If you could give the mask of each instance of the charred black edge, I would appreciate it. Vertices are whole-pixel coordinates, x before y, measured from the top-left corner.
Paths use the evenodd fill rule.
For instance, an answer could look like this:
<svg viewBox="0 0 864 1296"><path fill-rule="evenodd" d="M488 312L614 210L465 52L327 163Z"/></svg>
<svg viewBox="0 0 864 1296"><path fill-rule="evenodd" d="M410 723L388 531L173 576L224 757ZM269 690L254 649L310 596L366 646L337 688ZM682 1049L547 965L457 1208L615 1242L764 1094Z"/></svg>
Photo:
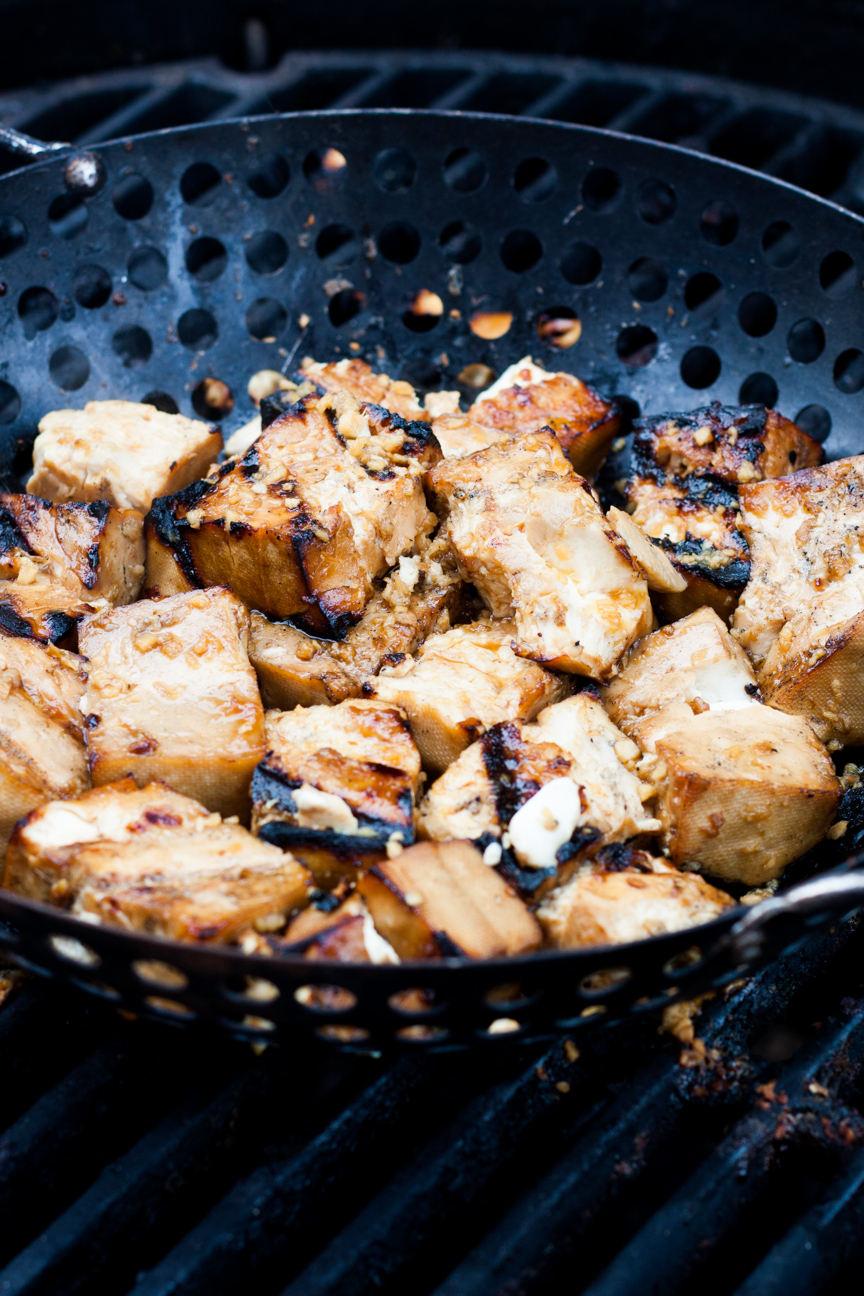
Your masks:
<svg viewBox="0 0 864 1296"><path fill-rule="evenodd" d="M480 739L484 766L493 788L498 819L502 825L507 825L519 809L540 790L540 784L531 779L522 779L518 773L523 743L518 725L511 721L504 721L491 727Z"/></svg>
<svg viewBox="0 0 864 1296"><path fill-rule="evenodd" d="M485 832L472 840L472 844L483 854L488 846L495 845L501 849L501 860L494 866L499 875L526 900L530 901L557 876L557 869L553 867L541 869L525 868L521 866L510 848L504 847L500 839L489 832Z"/></svg>
<svg viewBox="0 0 864 1296"><path fill-rule="evenodd" d="M390 820L367 814L358 809L352 810L361 826L371 829L374 834L360 838L355 835L331 833L345 841L371 843L374 850L383 849L394 832L400 832L403 846L408 846L414 843L413 810L413 799L410 788L405 787L397 795L395 806L401 816L399 820ZM251 786L252 805L268 801L275 803L276 810L289 814L297 812L292 792L302 785L302 779L289 777L279 766L278 757L267 755L254 770ZM322 840L322 834L333 830L312 829L286 825L311 843ZM367 762L369 769L374 772L405 776L403 771L373 762Z"/></svg>
<svg viewBox="0 0 864 1296"><path fill-rule="evenodd" d="M47 643L58 644L74 632L77 625L77 619L67 613L57 610L52 610L42 614L40 620L42 632L38 632L32 623L23 617L5 600L0 599L0 631L13 637L30 640L37 643Z"/></svg>
<svg viewBox="0 0 864 1296"><path fill-rule="evenodd" d="M653 458L653 441L655 432L662 426L670 422L683 431L707 425L723 433L734 427L738 432L739 439L737 448L742 457L754 463L765 449L760 437L764 436L769 411L763 406L724 406L718 401L708 406L685 412L660 413L637 419L633 423L634 434L632 456L633 471L638 475L648 476L662 484L665 478Z"/></svg>
<svg viewBox="0 0 864 1296"><path fill-rule="evenodd" d="M330 611L326 603L326 594L316 596L311 592L306 565L306 556L310 549L323 543L316 534L314 520L306 511L295 515L290 538L299 570L302 574L307 593L304 598L323 620L333 639L343 641L348 630L361 620L365 607L356 613L343 612L335 613ZM301 613L291 618L292 624L306 633L321 637L322 624L314 616Z"/></svg>
<svg viewBox="0 0 864 1296"><path fill-rule="evenodd" d="M404 433L406 438L415 444L407 448L407 453L420 453L428 447L436 448L438 444L430 423L424 420L408 420L383 406L369 402L361 402L361 407L376 424Z"/></svg>
<svg viewBox="0 0 864 1296"><path fill-rule="evenodd" d="M259 827L257 834L260 839L281 849L299 853L304 848L326 851L345 862L359 861L371 854L379 855L385 851L390 834L390 829L386 834L366 835L361 836L341 833L328 829L310 829L288 824L283 821L272 821Z"/></svg>
<svg viewBox="0 0 864 1296"><path fill-rule="evenodd" d="M592 859L592 863L606 873L631 872L652 873L651 865L644 862L643 858L648 852L641 848L633 846L631 842L620 842L609 844L601 848Z"/></svg>
<svg viewBox="0 0 864 1296"><path fill-rule="evenodd" d="M202 583L196 569L193 556L186 537L190 528L184 517L177 517L177 510L189 511L214 488L214 483L205 479L194 483L174 494L155 499L146 520L146 526L164 546L171 550L185 578L195 587L200 587Z"/></svg>
<svg viewBox="0 0 864 1296"><path fill-rule="evenodd" d="M262 398L259 406L262 423L262 431L268 428L283 416L287 415L293 417L301 416L306 412L309 396L303 397L299 400L295 399L293 392L281 391ZM319 396L324 394L323 389L319 389Z"/></svg>
<svg viewBox="0 0 864 1296"><path fill-rule="evenodd" d="M6 497L0 497L0 552L5 553L15 550L19 550L29 555L34 555L34 551L21 529L17 519L14 514L3 501Z"/></svg>
<svg viewBox="0 0 864 1296"><path fill-rule="evenodd" d="M750 576L750 562L742 559L734 559L720 566L706 564L675 562L679 556L700 555L703 551L701 541L688 535L683 542L674 543L664 538L659 539L651 537L652 542L667 553L679 571L685 576L696 576L718 587L740 593L748 583Z"/></svg>
<svg viewBox="0 0 864 1296"><path fill-rule="evenodd" d="M11 636L38 641L39 637L35 632L32 625L17 613L9 603L0 599L0 630Z"/></svg>

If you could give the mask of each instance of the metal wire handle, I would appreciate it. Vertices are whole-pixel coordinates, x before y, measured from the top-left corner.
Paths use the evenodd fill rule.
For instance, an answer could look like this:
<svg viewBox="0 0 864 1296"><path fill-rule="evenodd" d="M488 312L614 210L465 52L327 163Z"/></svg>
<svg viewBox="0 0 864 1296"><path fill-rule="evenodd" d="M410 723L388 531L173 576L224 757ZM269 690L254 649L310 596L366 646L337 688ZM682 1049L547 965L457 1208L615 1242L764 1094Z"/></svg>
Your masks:
<svg viewBox="0 0 864 1296"><path fill-rule="evenodd" d="M37 158L49 155L70 148L70 144L59 142L45 142L34 138L0 123L0 151L27 158Z"/></svg>
<svg viewBox="0 0 864 1296"><path fill-rule="evenodd" d="M769 899L749 910L733 927L727 939L736 957L743 963L749 963L760 956L765 941L768 927L776 918L799 917L835 910L842 913L864 904L864 869L843 874L822 876L800 884L786 893Z"/></svg>

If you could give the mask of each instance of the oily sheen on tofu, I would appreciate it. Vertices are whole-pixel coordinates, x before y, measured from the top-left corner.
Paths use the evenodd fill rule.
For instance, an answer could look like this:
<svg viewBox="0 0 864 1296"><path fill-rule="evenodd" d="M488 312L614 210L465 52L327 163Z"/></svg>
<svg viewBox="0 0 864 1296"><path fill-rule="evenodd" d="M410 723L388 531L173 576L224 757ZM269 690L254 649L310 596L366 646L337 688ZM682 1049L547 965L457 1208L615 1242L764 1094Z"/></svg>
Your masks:
<svg viewBox="0 0 864 1296"><path fill-rule="evenodd" d="M424 419L425 412L412 385L404 380L393 380L386 374L376 374L366 362L358 359L345 358L335 362L319 363L306 356L302 361L298 377L301 381L314 384L321 394L345 391L351 394L357 401L379 406L410 421Z"/></svg>
<svg viewBox="0 0 864 1296"><path fill-rule="evenodd" d="M123 510L133 509L145 514L155 498L178 490L203 476L222 450L222 435L214 426L179 415L166 414L150 405L124 400L89 401L82 410L58 410L42 418L33 450L33 472L26 486L29 493L57 503L104 500Z"/></svg>
<svg viewBox="0 0 864 1296"><path fill-rule="evenodd" d="M459 460L446 460L428 472L428 480L462 575L474 583L495 618L514 618L516 652L554 669L605 680L629 645L650 629L653 616L646 581L623 541L607 521L589 484L574 472L553 434L540 430Z"/></svg>
<svg viewBox="0 0 864 1296"><path fill-rule="evenodd" d="M247 655L249 616L241 601L225 589L214 588L157 600L143 600L128 608L112 609L86 619L80 631L81 650L90 660L88 687L82 703L92 781L97 786L131 775L140 786L157 778L221 814L249 816L249 785L255 767L264 754L263 713L256 677Z"/></svg>

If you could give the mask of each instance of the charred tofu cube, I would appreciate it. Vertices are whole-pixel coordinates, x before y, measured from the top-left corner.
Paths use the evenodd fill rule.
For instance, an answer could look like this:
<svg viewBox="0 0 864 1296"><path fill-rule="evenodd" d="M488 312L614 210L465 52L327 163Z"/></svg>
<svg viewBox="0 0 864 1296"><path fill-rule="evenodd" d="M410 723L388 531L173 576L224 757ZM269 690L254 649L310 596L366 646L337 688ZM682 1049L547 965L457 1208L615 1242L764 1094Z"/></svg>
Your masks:
<svg viewBox="0 0 864 1296"><path fill-rule="evenodd" d="M362 407L346 392L323 398L307 397L270 425L238 463L227 463L211 478L156 504L147 522L147 590L167 594L197 586L226 584L249 606L277 619L294 618L313 634L322 631L340 638L359 619L373 591L373 582L432 530L433 520L424 500L421 472L441 456L428 424L406 422L375 407Z"/></svg>
<svg viewBox="0 0 864 1296"><path fill-rule="evenodd" d="M433 630L449 628L449 618L458 601L462 583L447 552L438 554L434 543L425 556L403 557L368 603L359 622L339 641L311 637L287 623L271 623L259 613L252 613L250 658L257 672L265 706L285 710L298 706L328 705L361 695L365 681L378 674L383 665L397 664L416 651Z"/></svg>
<svg viewBox="0 0 864 1296"><path fill-rule="evenodd" d="M416 655L393 667L386 667L366 685L366 691L380 703L394 705L404 709L425 765L434 773L440 773L484 730L502 720L533 718L543 707L564 697L567 686L563 681L532 662L525 660L514 653L514 628L512 623L483 620L427 637Z"/></svg>
<svg viewBox="0 0 864 1296"><path fill-rule="evenodd" d="M249 816L249 785L255 767L264 754L263 713L256 677L247 655L249 616L243 604L226 589L209 589L160 600L144 600L128 608L108 610L87 619L80 629L81 650L90 662L86 697L82 700L90 768L94 785L101 785L131 775L140 786L157 779L225 815Z"/></svg>
<svg viewBox="0 0 864 1296"><path fill-rule="evenodd" d="M74 797L90 785L79 705L86 681L83 661L72 653L0 632L0 835L0 843L6 843L17 820L48 799Z"/></svg>
<svg viewBox="0 0 864 1296"><path fill-rule="evenodd" d="M661 825L642 804L653 795L653 788L639 779L640 748L611 723L598 699L586 691L542 710L535 724L508 722L494 726L465 751L431 787L420 808L418 834L436 840L463 838L477 841L488 857L523 894L536 895L554 883L562 866L593 853L603 844L656 833Z"/></svg>
<svg viewBox="0 0 864 1296"><path fill-rule="evenodd" d="M53 505L32 495L0 495L0 627L9 633L58 643L74 631L77 619L103 604L124 605L133 601L140 591L144 573L143 517L139 512L118 510L105 502Z"/></svg>
<svg viewBox="0 0 864 1296"><path fill-rule="evenodd" d="M554 948L569 949L629 943L649 937L690 928L717 919L734 904L731 898L694 873L683 873L645 851L618 846L604 852L545 898L536 913L547 943Z"/></svg>
<svg viewBox="0 0 864 1296"><path fill-rule="evenodd" d="M179 415L166 414L152 406L128 401L89 401L82 410L63 410L50 413L41 420L33 451L34 471L27 484L28 492L56 503L106 501L119 509L147 512L155 497L175 492L203 476L222 450L222 436L214 426Z"/></svg>
<svg viewBox="0 0 864 1296"><path fill-rule="evenodd" d="M322 395L327 393L348 392L360 402L379 406L410 421L424 419L426 415L414 389L409 382L392 380L387 374L376 374L366 362L358 359L343 359L337 362L319 363L307 357L302 362L298 380L315 385Z"/></svg>
<svg viewBox="0 0 864 1296"><path fill-rule="evenodd" d="M627 648L650 629L653 617L645 576L602 511L589 483L575 474L551 432L543 431L519 437L461 460L446 460L430 471L428 479L439 509L446 517L445 530L463 576L474 583L495 618L514 617L516 652L555 669L605 680Z"/></svg>
<svg viewBox="0 0 864 1296"><path fill-rule="evenodd" d="M653 542L663 548L688 583L685 592L666 594L657 601L667 620L677 619L703 605L711 607L727 621L749 576L749 548L739 525L738 496L741 485L771 479L821 461L821 447L792 423L775 412L758 406L722 407L718 403L689 413L657 416L636 421L633 448L633 471L625 492L635 522Z"/></svg>
<svg viewBox="0 0 864 1296"><path fill-rule="evenodd" d="M289 712L268 712L265 718L266 755L257 768L252 781L253 829L264 839L293 851L312 871L321 885L330 886L342 876L354 876L358 867L380 857L393 843L408 844L414 840L414 809L420 774L420 757L402 713L397 708L370 701L349 699L331 707L297 708Z"/></svg>
<svg viewBox="0 0 864 1296"><path fill-rule="evenodd" d="M463 955L475 959L515 956L538 948L541 938L540 928L532 914L495 870L484 864L480 852L468 842L453 841L438 843L424 842L376 865L361 877L357 887L367 904L377 930L402 959L427 959Z"/></svg>
<svg viewBox="0 0 864 1296"><path fill-rule="evenodd" d="M620 427L620 413L614 401L605 401L594 389L567 373L546 371L535 365L530 356L509 367L493 385L479 396L469 412L475 422L509 433L531 433L547 427L555 434L576 472L590 479L598 472Z"/></svg>

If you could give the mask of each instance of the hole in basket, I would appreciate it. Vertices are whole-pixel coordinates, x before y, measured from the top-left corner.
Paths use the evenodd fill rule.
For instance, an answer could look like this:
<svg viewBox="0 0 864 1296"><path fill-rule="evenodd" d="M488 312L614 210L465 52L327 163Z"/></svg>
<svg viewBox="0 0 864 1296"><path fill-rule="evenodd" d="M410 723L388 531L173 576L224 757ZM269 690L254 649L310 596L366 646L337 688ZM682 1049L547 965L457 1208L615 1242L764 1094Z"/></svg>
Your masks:
<svg viewBox="0 0 864 1296"><path fill-rule="evenodd" d="M185 261L187 270L193 277L206 282L215 281L223 272L227 264L227 253L223 244L217 239L210 237L203 237L195 240L186 250Z"/></svg>
<svg viewBox="0 0 864 1296"><path fill-rule="evenodd" d="M680 952L668 960L663 967L663 971L667 976L678 977L685 975L697 965L702 962L703 957L701 948L694 945Z"/></svg>
<svg viewBox="0 0 864 1296"><path fill-rule="evenodd" d="M482 239L474 226L467 222L455 221L443 228L438 240L439 246L449 260L460 265L470 264L479 254L482 247Z"/></svg>
<svg viewBox="0 0 864 1296"><path fill-rule="evenodd" d="M665 988L661 993L652 997L644 996L635 1000L630 1006L630 1011L634 1013L648 1013L668 1006L670 1000L678 996L680 987L674 986Z"/></svg>
<svg viewBox="0 0 864 1296"><path fill-rule="evenodd" d="M747 295L741 302L739 306L738 317L741 328L748 336L755 337L765 336L773 329L777 318L777 308L775 302L766 292L755 292Z"/></svg>
<svg viewBox="0 0 864 1296"><path fill-rule="evenodd" d="M184 172L180 182L180 192L185 203L189 205L208 206L215 200L223 177L215 166L206 162L198 162L190 165Z"/></svg>
<svg viewBox="0 0 864 1296"><path fill-rule="evenodd" d="M650 225L660 225L671 219L677 209L677 198L674 188L667 183L657 179L648 179L640 185L637 202L637 211L641 218Z"/></svg>
<svg viewBox="0 0 864 1296"><path fill-rule="evenodd" d="M382 229L378 241L379 250L386 259L397 264L406 264L413 260L419 252L421 240L418 232L414 226L407 222L396 221L389 224Z"/></svg>
<svg viewBox="0 0 864 1296"><path fill-rule="evenodd" d="M494 986L484 993L483 1000L487 1006L494 1009L523 1006L531 1001L532 996L526 994L521 983L513 982L505 982Z"/></svg>
<svg viewBox="0 0 864 1296"><path fill-rule="evenodd" d="M358 315L364 308L366 304L365 295L357 290L351 289L343 289L334 295L329 302L328 313L332 324L337 327L342 326Z"/></svg>
<svg viewBox="0 0 864 1296"><path fill-rule="evenodd" d="M322 1038L342 1043L358 1043L370 1038L368 1029L347 1025L330 1025L317 1028L315 1034Z"/></svg>
<svg viewBox="0 0 864 1296"><path fill-rule="evenodd" d="M474 390L483 390L494 382L496 375L495 371L486 364L474 363L464 367L457 376L457 382Z"/></svg>
<svg viewBox="0 0 864 1296"><path fill-rule="evenodd" d="M764 258L774 268L786 268L794 263L799 254L801 242L800 237L792 225L782 220L771 223L764 231L761 242Z"/></svg>
<svg viewBox="0 0 864 1296"><path fill-rule="evenodd" d="M620 986L628 982L632 977L632 970L626 967L614 967L597 971L586 976L579 982L578 991L580 995L590 997L608 995Z"/></svg>
<svg viewBox="0 0 864 1296"><path fill-rule="evenodd" d="M134 250L130 256L127 269L128 277L132 284L143 291L153 291L162 285L167 278L168 272L167 260L161 251L154 247L142 247Z"/></svg>
<svg viewBox="0 0 864 1296"><path fill-rule="evenodd" d="M139 368L150 360L153 350L153 344L149 334L141 326L133 325L118 330L114 335L111 343L113 352L119 357L126 368Z"/></svg>
<svg viewBox="0 0 864 1296"><path fill-rule="evenodd" d="M512 313L506 312L497 312L484 311L474 314L469 323L470 330L477 336L485 340L495 340L505 335L510 329L513 319Z"/></svg>
<svg viewBox="0 0 864 1296"><path fill-rule="evenodd" d="M22 404L20 396L16 388L6 381L0 380L0 425L9 425L17 419L21 411Z"/></svg>
<svg viewBox="0 0 864 1296"><path fill-rule="evenodd" d="M845 394L856 394L864 388L864 353L857 349L853 348L845 351L835 361L833 372L835 386Z"/></svg>
<svg viewBox="0 0 864 1296"><path fill-rule="evenodd" d="M417 164L414 158L407 150L400 148L390 148L381 151L375 158L372 169L374 182L383 192L394 193L406 192L413 184L417 174Z"/></svg>
<svg viewBox="0 0 864 1296"><path fill-rule="evenodd" d="M681 376L686 385L694 389L700 390L711 386L719 376L721 369L720 357L712 348L705 346L698 346L690 349L682 359L680 369Z"/></svg>
<svg viewBox="0 0 864 1296"><path fill-rule="evenodd" d="M177 332L181 343L190 350L205 351L214 345L218 337L218 325L216 320L210 312L201 308L192 308L184 313L178 321Z"/></svg>
<svg viewBox="0 0 864 1296"><path fill-rule="evenodd" d="M311 984L300 986L294 993L295 1000L304 1007L317 1011L330 1012L345 1012L355 1007L357 1003L357 997L350 991L340 986L323 984L318 985Z"/></svg>
<svg viewBox="0 0 864 1296"><path fill-rule="evenodd" d="M360 241L354 230L343 224L337 223L326 226L320 233L316 241L316 252L319 257L335 267L341 267L347 265L357 257L361 249Z"/></svg>
<svg viewBox="0 0 864 1296"><path fill-rule="evenodd" d="M827 255L821 263L819 275L822 288L831 297L840 297L848 293L855 287L857 280L856 267L852 258L848 253L838 250Z"/></svg>
<svg viewBox="0 0 864 1296"><path fill-rule="evenodd" d="M621 330L616 341L616 351L619 358L626 364L633 367L643 367L652 361L656 356L659 344L656 334L649 328L643 325L632 325Z"/></svg>
<svg viewBox="0 0 864 1296"><path fill-rule="evenodd" d="M425 1014L431 1012L442 1005L436 1002L437 998L435 991L423 988L411 988L394 993L389 997L388 1004L396 1013L417 1014Z"/></svg>
<svg viewBox="0 0 864 1296"><path fill-rule="evenodd" d="M290 168L284 157L276 153L270 153L259 158L254 168L247 176L247 184L256 196L263 199L270 199L279 195L290 182Z"/></svg>
<svg viewBox="0 0 864 1296"><path fill-rule="evenodd" d="M115 210L123 219L132 221L142 219L150 211L154 198L154 190L149 180L137 173L132 173L122 178L113 189L112 200Z"/></svg>
<svg viewBox="0 0 864 1296"><path fill-rule="evenodd" d="M791 358L798 363L807 364L815 362L823 352L825 345L825 332L817 320L806 318L796 322L790 330L787 339L787 346Z"/></svg>
<svg viewBox="0 0 864 1296"><path fill-rule="evenodd" d="M444 181L456 192L463 193L474 192L482 187L488 177L488 168L479 154L469 148L458 148L448 155L443 166Z"/></svg>
<svg viewBox="0 0 864 1296"><path fill-rule="evenodd" d="M195 411L201 418L219 420L228 417L233 410L235 402L230 387L221 379L211 376L203 379L194 387L192 394L192 404Z"/></svg>
<svg viewBox="0 0 864 1296"><path fill-rule="evenodd" d="M174 989L184 989L188 984L188 977L177 968L161 960L147 959L134 960L132 966L135 974L143 981L149 984Z"/></svg>
<svg viewBox="0 0 864 1296"><path fill-rule="evenodd" d="M78 235L86 226L89 220L89 211L82 198L67 193L54 198L48 209L49 225L53 234L66 239L70 239Z"/></svg>
<svg viewBox="0 0 864 1296"><path fill-rule="evenodd" d="M54 935L49 938L49 943L56 954L65 960L87 967L97 967L101 961L97 953L77 939L72 937L61 935Z"/></svg>
<svg viewBox="0 0 864 1296"><path fill-rule="evenodd" d="M567 281L578 286L585 286L596 280L602 270L602 256L596 247L582 241L576 241L569 246L561 258L560 265L562 274Z"/></svg>
<svg viewBox="0 0 864 1296"><path fill-rule="evenodd" d="M559 349L569 349L580 339L582 329L581 322L573 310L565 307L553 307L541 313L538 319L537 330L540 337L544 342Z"/></svg>
<svg viewBox="0 0 864 1296"><path fill-rule="evenodd" d="M685 305L692 314L705 316L718 310L725 296L725 291L719 279L713 274L709 272L700 272L691 277L685 285L684 294Z"/></svg>
<svg viewBox="0 0 864 1296"><path fill-rule="evenodd" d="M628 274L628 286L635 300L642 302L654 302L663 296L668 286L668 273L662 263L652 258L640 258L631 265Z"/></svg>
<svg viewBox="0 0 864 1296"><path fill-rule="evenodd" d="M740 222L737 210L724 200L720 199L709 204L704 208L700 218L700 229L704 240L716 246L726 246L732 243L737 236Z"/></svg>
<svg viewBox="0 0 864 1296"><path fill-rule="evenodd" d="M347 166L347 160L340 151L332 147L323 147L309 152L304 160L303 169L306 178L318 193L325 194L334 191L343 179Z"/></svg>
<svg viewBox="0 0 864 1296"><path fill-rule="evenodd" d="M158 390L154 390L146 394L142 399L141 403L150 405L164 413L173 414L179 413L179 407L175 399L168 394Z"/></svg>
<svg viewBox="0 0 864 1296"><path fill-rule="evenodd" d="M555 167L543 157L530 157L520 161L515 170L513 177L514 188L524 202L531 203L544 201L552 195L557 187L557 173Z"/></svg>
<svg viewBox="0 0 864 1296"><path fill-rule="evenodd" d="M402 315L403 322L410 330L420 333L427 332L436 326L443 314L444 308L442 300L438 294L428 289L424 289L418 292L411 305Z"/></svg>
<svg viewBox="0 0 864 1296"><path fill-rule="evenodd" d="M489 1036L512 1035L519 1033L523 1028L522 1023L513 1018L501 1017L492 1021L484 1033Z"/></svg>
<svg viewBox="0 0 864 1296"><path fill-rule="evenodd" d="M607 212L612 210L620 200L622 193L622 183L616 172L608 168L598 167L590 170L582 184L582 195L586 206L596 212Z"/></svg>
<svg viewBox="0 0 864 1296"><path fill-rule="evenodd" d="M4 213L0 218L0 258L7 256L26 244L28 235L25 225L17 218Z"/></svg>
<svg viewBox="0 0 864 1296"><path fill-rule="evenodd" d="M273 275L283 268L288 258L288 246L284 238L275 231L264 230L254 235L245 248L246 260L253 272L262 275Z"/></svg>
<svg viewBox="0 0 864 1296"><path fill-rule="evenodd" d="M271 1002L280 997L280 992L277 986L269 980L253 976L245 975L231 978L221 983L221 989L224 996L233 1002Z"/></svg>
<svg viewBox="0 0 864 1296"><path fill-rule="evenodd" d="M830 432L832 424L831 416L827 409L818 404L811 404L801 409L796 415L794 421L800 429L812 438L820 443L826 440Z"/></svg>
<svg viewBox="0 0 864 1296"><path fill-rule="evenodd" d="M779 393L777 383L770 374L758 372L748 376L742 384L739 393L739 403L744 404L753 404L762 405L768 408L775 408Z"/></svg>
<svg viewBox="0 0 864 1296"><path fill-rule="evenodd" d="M414 1024L400 1028L396 1032L397 1038L410 1042L427 1043L438 1042L448 1037L449 1031L443 1027L421 1024Z"/></svg>
<svg viewBox="0 0 864 1296"><path fill-rule="evenodd" d="M247 329L252 337L259 341L272 342L284 331L288 320L287 310L280 301L270 298L259 298L250 304L245 317Z"/></svg>
<svg viewBox="0 0 864 1296"><path fill-rule="evenodd" d="M186 1019L192 1019L196 1015L193 1010L181 1002L173 999L160 996L147 996L144 1000L145 1005L160 1015L164 1014L169 1016Z"/></svg>
<svg viewBox="0 0 864 1296"><path fill-rule="evenodd" d="M90 365L86 357L76 346L63 346L53 353L49 361L49 372L54 383L63 391L74 391L84 386L90 376Z"/></svg>
<svg viewBox="0 0 864 1296"><path fill-rule="evenodd" d="M93 264L84 264L77 269L73 281L73 294L79 305L86 309L97 309L105 305L110 295L112 284L111 276L103 267Z"/></svg>
<svg viewBox="0 0 864 1296"><path fill-rule="evenodd" d="M28 340L32 340L38 332L48 330L55 322L58 316L59 309L56 297L49 289L42 287L31 287L24 291L19 298L17 310L23 325L25 336Z"/></svg>
<svg viewBox="0 0 864 1296"><path fill-rule="evenodd" d="M528 230L516 229L507 234L501 243L500 254L504 266L513 273L521 274L535 266L542 256L542 244L535 234Z"/></svg>

